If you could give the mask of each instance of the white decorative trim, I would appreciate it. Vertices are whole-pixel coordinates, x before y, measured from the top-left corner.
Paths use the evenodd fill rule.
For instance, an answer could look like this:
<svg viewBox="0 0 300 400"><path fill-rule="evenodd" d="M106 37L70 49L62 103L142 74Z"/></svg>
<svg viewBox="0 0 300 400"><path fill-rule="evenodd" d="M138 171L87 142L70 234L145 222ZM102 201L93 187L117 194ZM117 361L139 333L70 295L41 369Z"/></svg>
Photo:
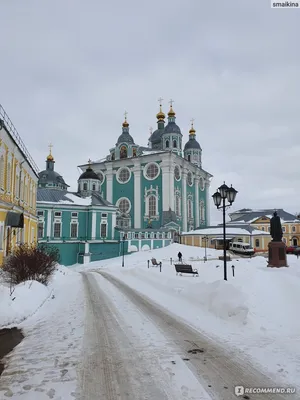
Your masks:
<svg viewBox="0 0 300 400"><path fill-rule="evenodd" d="M122 197L118 199L116 203L116 206L119 208L119 205L122 200L127 200L129 204L129 208L127 212L125 213L128 214L129 214L131 210L132 205L131 204L130 200L126 197ZM120 212L121 213L122 213L121 210L119 210Z"/></svg>
<svg viewBox="0 0 300 400"><path fill-rule="evenodd" d="M143 170L143 174L145 178L146 179L150 181L157 179L158 176L160 175L161 169L158 163L154 162L150 162L144 166ZM152 165L155 165L158 169L158 171L155 177L151 178L147 176L147 172L148 168Z"/></svg>
<svg viewBox="0 0 300 400"><path fill-rule="evenodd" d="M182 175L180 166L176 164L174 167L174 175L175 179L177 182L181 181ZM178 168L179 170L179 175L180 175L179 179L176 178L175 169Z"/></svg>
<svg viewBox="0 0 300 400"><path fill-rule="evenodd" d="M128 167L124 166L120 167L117 171L116 176L116 180L117 178L118 183L123 184L125 184L129 182L131 178L131 171ZM128 180L124 181L121 181L119 178L120 172L125 169L128 170L129 174L129 176Z"/></svg>
<svg viewBox="0 0 300 400"><path fill-rule="evenodd" d="M190 187L192 187L194 183L194 174L190 171L188 171L187 176L187 182ZM192 182L193 183L189 184L188 179L189 174L192 178Z"/></svg>

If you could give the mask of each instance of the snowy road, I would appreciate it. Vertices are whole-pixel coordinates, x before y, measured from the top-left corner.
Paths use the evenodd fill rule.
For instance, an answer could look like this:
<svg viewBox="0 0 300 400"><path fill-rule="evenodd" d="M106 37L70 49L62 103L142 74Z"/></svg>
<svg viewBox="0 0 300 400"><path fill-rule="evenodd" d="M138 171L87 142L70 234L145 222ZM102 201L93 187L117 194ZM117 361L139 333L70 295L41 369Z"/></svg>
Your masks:
<svg viewBox="0 0 300 400"><path fill-rule="evenodd" d="M193 399L210 399L228 400L237 398L234 392L234 386L257 387L277 386L260 372L253 368L248 362L187 325L179 319L115 278L104 272L91 272L83 274L86 297L86 313L83 360L80 370L79 392L81 392L80 400L94 400L103 399L107 400L124 399L136 400ZM244 398L265 400L296 399L293 395L262 394L249 396Z"/></svg>

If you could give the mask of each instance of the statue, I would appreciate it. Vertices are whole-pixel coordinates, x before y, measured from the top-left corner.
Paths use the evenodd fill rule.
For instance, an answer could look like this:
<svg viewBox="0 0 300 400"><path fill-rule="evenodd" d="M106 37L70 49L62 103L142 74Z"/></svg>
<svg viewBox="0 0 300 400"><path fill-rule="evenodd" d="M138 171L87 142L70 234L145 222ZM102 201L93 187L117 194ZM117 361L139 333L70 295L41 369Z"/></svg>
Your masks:
<svg viewBox="0 0 300 400"><path fill-rule="evenodd" d="M277 212L275 211L270 221L270 233L274 242L280 242L282 241L283 233L280 218L277 214Z"/></svg>

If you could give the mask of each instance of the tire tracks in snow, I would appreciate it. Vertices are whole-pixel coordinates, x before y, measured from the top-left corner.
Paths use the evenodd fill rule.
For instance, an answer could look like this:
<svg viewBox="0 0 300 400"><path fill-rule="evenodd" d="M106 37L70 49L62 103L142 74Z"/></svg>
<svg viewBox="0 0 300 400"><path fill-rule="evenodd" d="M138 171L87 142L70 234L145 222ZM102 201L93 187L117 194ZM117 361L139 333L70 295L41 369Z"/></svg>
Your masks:
<svg viewBox="0 0 300 400"><path fill-rule="evenodd" d="M153 322L156 326L173 344L174 351L186 360L186 364L191 370L209 394L212 399L225 400L229 400L238 399L234 392L234 386L241 386L254 388L259 387L275 387L280 386L274 382L261 372L256 369L245 359L240 357L234 352L224 348L216 342L195 329L189 326L179 318L153 302L148 298L130 287L108 273L100 271L96 271L103 277L113 285L149 319ZM296 400L295 395L269 394L251 394L244 398L252 400L281 400L285 399ZM143 399L160 400L166 398L157 396L149 397L145 396L136 398L140 400ZM135 399L135 397L130 396L129 399ZM121 396L121 399L126 398Z"/></svg>
<svg viewBox="0 0 300 400"><path fill-rule="evenodd" d="M78 399L85 400L178 400L173 391L154 370L152 362L149 366L149 354L131 343L127 335L123 332L123 328L119 321L119 316L118 312L106 294L101 290L93 273L82 273L86 297L86 319L85 324L83 364L79 373L79 388Z"/></svg>

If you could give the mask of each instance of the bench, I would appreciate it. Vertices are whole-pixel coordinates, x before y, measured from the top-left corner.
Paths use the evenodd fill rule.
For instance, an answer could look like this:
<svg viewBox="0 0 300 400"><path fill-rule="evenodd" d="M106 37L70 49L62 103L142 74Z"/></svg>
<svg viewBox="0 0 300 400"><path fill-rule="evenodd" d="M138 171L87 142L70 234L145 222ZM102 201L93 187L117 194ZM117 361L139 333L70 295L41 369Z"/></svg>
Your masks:
<svg viewBox="0 0 300 400"><path fill-rule="evenodd" d="M193 276L199 276L198 271L197 269L193 269L192 266L193 265L185 264L174 264L176 271L176 275L180 274L182 277L182 273L193 274Z"/></svg>
<svg viewBox="0 0 300 400"><path fill-rule="evenodd" d="M154 258L151 259L152 265L153 266L160 266L161 262L156 262L158 261Z"/></svg>

